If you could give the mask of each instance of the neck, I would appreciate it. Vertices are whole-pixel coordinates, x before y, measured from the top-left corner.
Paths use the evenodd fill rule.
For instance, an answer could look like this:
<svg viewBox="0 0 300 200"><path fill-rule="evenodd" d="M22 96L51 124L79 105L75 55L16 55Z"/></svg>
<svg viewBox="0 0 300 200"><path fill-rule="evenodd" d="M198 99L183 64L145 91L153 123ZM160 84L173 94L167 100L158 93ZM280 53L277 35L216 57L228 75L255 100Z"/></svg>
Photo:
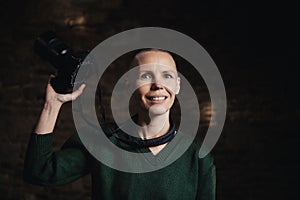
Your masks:
<svg viewBox="0 0 300 200"><path fill-rule="evenodd" d="M138 123L140 126L140 128L138 128L138 132L139 136L143 139L150 139L154 138L159 137L167 133L170 128L169 113L168 111L167 113L166 113L159 115L153 115L149 117L148 115L143 114L139 114L138 117Z"/></svg>

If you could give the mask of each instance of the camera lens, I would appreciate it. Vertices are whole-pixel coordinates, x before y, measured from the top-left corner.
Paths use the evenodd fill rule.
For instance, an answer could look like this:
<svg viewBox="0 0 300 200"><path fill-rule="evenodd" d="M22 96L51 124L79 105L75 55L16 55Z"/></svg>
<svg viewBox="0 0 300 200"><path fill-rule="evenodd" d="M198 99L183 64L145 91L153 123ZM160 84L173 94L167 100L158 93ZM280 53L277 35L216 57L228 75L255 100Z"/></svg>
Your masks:
<svg viewBox="0 0 300 200"><path fill-rule="evenodd" d="M66 64L62 61L65 59L61 58L72 51L70 47L65 44L61 39L56 36L54 32L50 31L48 31L39 36L35 41L34 48L36 53L46 60L51 64L58 69L64 65Z"/></svg>
<svg viewBox="0 0 300 200"><path fill-rule="evenodd" d="M58 38L51 38L48 43L49 48L54 52L52 53L56 53L59 57L59 55L63 55L67 53L70 49L69 47Z"/></svg>

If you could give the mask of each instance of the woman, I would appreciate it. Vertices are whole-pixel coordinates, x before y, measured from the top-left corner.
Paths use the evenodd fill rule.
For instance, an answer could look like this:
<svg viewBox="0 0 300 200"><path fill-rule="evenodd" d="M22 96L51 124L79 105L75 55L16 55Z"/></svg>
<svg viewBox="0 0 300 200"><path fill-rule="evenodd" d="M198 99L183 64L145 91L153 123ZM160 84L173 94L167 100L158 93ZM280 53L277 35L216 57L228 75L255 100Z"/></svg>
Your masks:
<svg viewBox="0 0 300 200"><path fill-rule="evenodd" d="M92 178L92 199L184 199L201 199L208 200L215 199L215 168L210 154L200 160L198 156L200 146L195 140L190 146L176 161L161 169L145 173L131 173L119 171L103 164L93 157L86 149L76 134L67 141L59 152L52 152L53 131L60 108L66 102L74 100L83 92L85 85L82 86L72 94L57 94L48 83L45 104L36 128L30 140L25 161L24 174L24 179L32 184L49 185L57 185L69 183L91 172ZM113 133L108 135L110 141L119 147L134 152L151 152L156 163L166 161L171 153L165 150L173 137L183 137L176 133L175 127L170 118L170 110L174 102L176 94L180 92L180 80L173 57L166 51L151 49L140 51L133 59L133 67L136 67L138 76L136 82L138 88L134 94L137 115L135 115L134 120L138 126L137 133L139 143L124 139L126 134L122 130L115 127Z"/></svg>

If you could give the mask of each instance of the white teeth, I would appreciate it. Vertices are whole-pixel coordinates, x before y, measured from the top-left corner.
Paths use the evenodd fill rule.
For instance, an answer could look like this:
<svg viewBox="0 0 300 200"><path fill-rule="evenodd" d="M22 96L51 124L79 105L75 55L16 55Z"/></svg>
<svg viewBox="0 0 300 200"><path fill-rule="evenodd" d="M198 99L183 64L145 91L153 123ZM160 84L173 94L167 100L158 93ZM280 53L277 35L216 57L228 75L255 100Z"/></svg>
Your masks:
<svg viewBox="0 0 300 200"><path fill-rule="evenodd" d="M151 100L158 101L164 100L166 98L164 97L151 97Z"/></svg>

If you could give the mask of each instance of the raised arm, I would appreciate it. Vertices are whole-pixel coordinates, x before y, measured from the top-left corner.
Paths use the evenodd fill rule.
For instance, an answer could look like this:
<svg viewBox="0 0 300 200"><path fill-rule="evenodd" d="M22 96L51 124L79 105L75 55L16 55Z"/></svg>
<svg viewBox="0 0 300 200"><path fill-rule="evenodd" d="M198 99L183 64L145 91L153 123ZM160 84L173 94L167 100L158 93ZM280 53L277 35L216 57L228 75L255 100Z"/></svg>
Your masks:
<svg viewBox="0 0 300 200"><path fill-rule="evenodd" d="M47 86L45 102L37 125L33 133L31 134L28 146L24 163L24 180L32 184L45 185L59 185L71 182L88 173L89 172L88 153L81 143L79 138L75 135L68 140L60 151L53 152L53 140L54 134L52 133L61 107L64 103L74 100L83 92L85 85L83 85L77 90L71 94L57 94L49 83Z"/></svg>

